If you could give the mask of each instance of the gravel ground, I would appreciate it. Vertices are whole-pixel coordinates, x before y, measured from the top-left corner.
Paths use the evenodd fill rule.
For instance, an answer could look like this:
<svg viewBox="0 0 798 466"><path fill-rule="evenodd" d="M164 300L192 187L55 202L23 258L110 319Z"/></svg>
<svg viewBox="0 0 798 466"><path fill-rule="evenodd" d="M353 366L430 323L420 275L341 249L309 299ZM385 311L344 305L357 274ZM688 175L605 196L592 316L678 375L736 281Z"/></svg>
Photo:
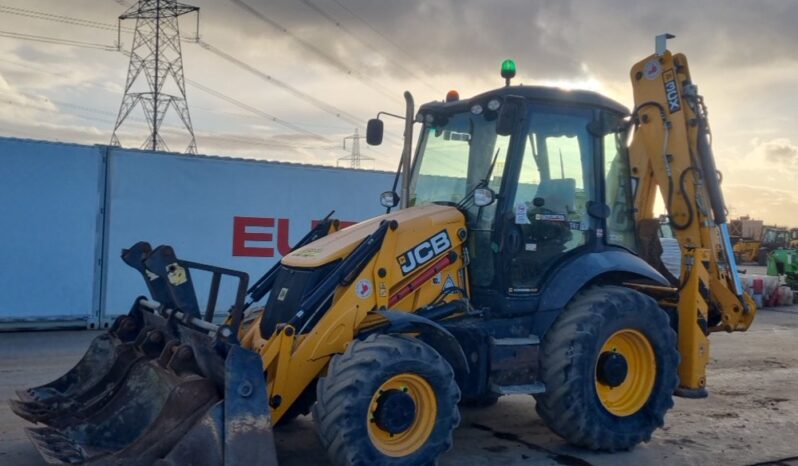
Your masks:
<svg viewBox="0 0 798 466"><path fill-rule="evenodd" d="M691 465L748 465L761 464L798 465L798 346L798 306L761 310L752 328L748 333L712 335L712 362L708 373L709 398L702 400L676 399L676 407L667 415L665 428L656 432L652 441L629 452L610 454L595 454L570 447L549 431L535 413L533 398L526 396L508 396L491 408L464 410L463 421L455 436L455 448L441 459L442 466L464 466L493 464L512 465L530 464L583 466L668 464ZM14 333L0 334L0 398L8 399L15 389L41 384L58 376L76 362L96 332L56 332ZM314 435L311 418L301 418L276 432L281 466L326 465L326 459ZM5 404L0 403L0 465L40 466L45 464L25 436L22 428L29 424L14 416Z"/></svg>

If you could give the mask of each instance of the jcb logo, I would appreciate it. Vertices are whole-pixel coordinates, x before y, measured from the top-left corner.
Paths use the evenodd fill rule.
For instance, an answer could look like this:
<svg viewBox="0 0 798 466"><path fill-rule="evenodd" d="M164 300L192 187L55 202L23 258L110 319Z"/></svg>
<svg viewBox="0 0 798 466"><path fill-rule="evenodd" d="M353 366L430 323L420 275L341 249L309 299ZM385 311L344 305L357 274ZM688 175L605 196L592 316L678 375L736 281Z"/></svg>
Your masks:
<svg viewBox="0 0 798 466"><path fill-rule="evenodd" d="M663 74L664 85L670 113L674 113L681 110L680 98L677 85L673 71L669 70Z"/></svg>
<svg viewBox="0 0 798 466"><path fill-rule="evenodd" d="M421 266L427 263L447 250L452 246L450 238L446 230L444 230L426 240L396 258L401 268L403 275L407 275Z"/></svg>

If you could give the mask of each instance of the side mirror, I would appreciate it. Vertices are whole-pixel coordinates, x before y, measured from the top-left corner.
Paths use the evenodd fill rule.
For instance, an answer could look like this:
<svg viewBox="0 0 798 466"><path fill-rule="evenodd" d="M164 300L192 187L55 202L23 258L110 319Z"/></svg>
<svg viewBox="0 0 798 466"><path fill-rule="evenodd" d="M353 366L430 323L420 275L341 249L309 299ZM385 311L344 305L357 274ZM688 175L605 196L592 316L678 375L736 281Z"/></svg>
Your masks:
<svg viewBox="0 0 798 466"><path fill-rule="evenodd" d="M399 204L399 197L397 193L393 191L385 191L380 196L380 204L384 207L389 208L393 208Z"/></svg>
<svg viewBox="0 0 798 466"><path fill-rule="evenodd" d="M504 101L500 108L496 124L496 133L502 136L507 136L511 135L515 128L516 123L526 115L526 101L523 97L517 96L509 95L504 98Z"/></svg>
<svg viewBox="0 0 798 466"><path fill-rule="evenodd" d="M376 119L370 119L367 125L367 129L366 140L368 144L373 146L377 146L381 144L383 140L384 128L384 124L382 120Z"/></svg>
<svg viewBox="0 0 798 466"><path fill-rule="evenodd" d="M492 189L488 188L479 188L474 191L474 204L478 207L485 207L491 205L495 200L495 193Z"/></svg>

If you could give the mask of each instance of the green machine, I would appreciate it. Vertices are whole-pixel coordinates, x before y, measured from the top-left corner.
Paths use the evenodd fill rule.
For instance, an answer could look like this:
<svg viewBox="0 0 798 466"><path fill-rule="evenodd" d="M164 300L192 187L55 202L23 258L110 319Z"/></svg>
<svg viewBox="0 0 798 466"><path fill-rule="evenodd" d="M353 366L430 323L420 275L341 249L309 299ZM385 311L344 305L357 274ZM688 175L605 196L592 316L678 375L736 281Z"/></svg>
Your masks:
<svg viewBox="0 0 798 466"><path fill-rule="evenodd" d="M786 284L792 289L798 289L798 249L789 249L779 248L768 254L767 265L767 275L772 276L784 276Z"/></svg>

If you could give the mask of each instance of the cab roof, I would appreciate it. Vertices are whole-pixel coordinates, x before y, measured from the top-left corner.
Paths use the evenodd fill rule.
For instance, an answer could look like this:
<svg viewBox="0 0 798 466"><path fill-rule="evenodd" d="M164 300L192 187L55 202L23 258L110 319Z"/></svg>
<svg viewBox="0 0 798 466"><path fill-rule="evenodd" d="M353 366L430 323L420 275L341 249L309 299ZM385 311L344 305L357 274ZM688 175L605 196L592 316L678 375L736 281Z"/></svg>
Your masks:
<svg viewBox="0 0 798 466"><path fill-rule="evenodd" d="M514 86L507 86L488 91L470 98L451 102L437 101L424 104L418 109L420 113L432 112L466 111L479 102L484 107L491 98L502 98L509 95L513 95L544 103L560 103L603 108L626 115L630 113L626 107L615 101L593 91L577 90L568 90L554 87L518 85Z"/></svg>

